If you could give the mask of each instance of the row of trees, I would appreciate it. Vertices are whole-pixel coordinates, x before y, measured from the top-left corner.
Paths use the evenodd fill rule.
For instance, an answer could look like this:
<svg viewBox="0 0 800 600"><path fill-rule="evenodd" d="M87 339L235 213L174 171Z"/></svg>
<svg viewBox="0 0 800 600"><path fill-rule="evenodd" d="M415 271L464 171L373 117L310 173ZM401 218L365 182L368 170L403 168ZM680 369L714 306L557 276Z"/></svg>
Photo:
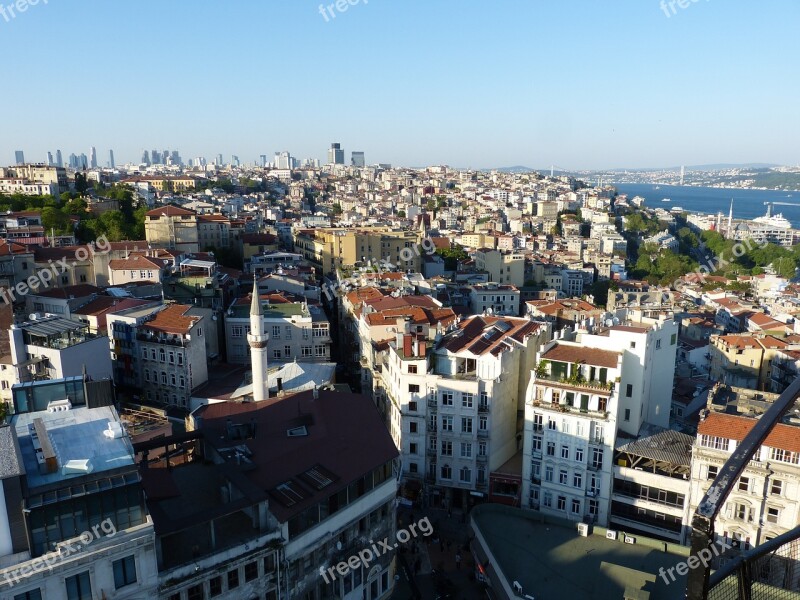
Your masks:
<svg viewBox="0 0 800 600"><path fill-rule="evenodd" d="M109 241L119 241L127 239L144 239L144 217L148 207L140 205L135 201L131 190L123 186L114 185L109 188L96 188L94 193L103 198L115 200L119 203L119 211L109 210L98 215L88 211L88 202L77 192L65 192L57 198L52 196L0 195L0 212L36 211L41 213L43 226L47 234L73 234L82 242L90 242L104 235Z"/></svg>

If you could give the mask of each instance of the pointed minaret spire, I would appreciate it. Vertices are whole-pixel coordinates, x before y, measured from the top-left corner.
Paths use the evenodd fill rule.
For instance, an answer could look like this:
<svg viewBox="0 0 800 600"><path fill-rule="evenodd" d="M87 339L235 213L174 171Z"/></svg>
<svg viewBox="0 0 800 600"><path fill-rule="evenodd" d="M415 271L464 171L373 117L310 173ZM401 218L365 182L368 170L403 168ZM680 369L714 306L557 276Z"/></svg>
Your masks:
<svg viewBox="0 0 800 600"><path fill-rule="evenodd" d="M255 275L251 302L250 321L250 333L248 337L248 342L251 349L251 359L253 394L253 401L258 402L268 399L269 395L267 379L267 345L268 337L264 330L263 313L258 290L258 279Z"/></svg>
<svg viewBox="0 0 800 600"><path fill-rule="evenodd" d="M733 209L733 197L731 200L728 219L728 224L726 234L726 236L730 239L732 235L732 231Z"/></svg>

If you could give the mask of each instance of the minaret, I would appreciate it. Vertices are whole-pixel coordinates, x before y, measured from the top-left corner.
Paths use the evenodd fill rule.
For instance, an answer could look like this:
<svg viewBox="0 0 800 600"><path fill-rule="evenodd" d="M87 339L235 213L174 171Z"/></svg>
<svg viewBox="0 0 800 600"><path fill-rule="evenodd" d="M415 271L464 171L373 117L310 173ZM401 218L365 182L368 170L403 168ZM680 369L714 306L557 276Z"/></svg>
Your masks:
<svg viewBox="0 0 800 600"><path fill-rule="evenodd" d="M727 239L732 239L732 230L733 208L733 200L732 198L730 205L726 235Z"/></svg>
<svg viewBox="0 0 800 600"><path fill-rule="evenodd" d="M250 327L251 331L248 337L248 342L251 349L251 359L253 394L253 401L258 402L267 400L269 396L267 378L267 343L268 337L264 330L263 313L258 291L257 276L254 275L254 285L252 295L250 318Z"/></svg>

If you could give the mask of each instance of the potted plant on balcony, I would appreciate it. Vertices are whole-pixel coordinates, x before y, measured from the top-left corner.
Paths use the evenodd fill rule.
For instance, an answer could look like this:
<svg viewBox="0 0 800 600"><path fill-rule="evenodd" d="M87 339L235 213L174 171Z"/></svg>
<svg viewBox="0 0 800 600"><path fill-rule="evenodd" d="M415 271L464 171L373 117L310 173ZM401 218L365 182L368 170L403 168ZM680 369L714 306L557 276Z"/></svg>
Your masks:
<svg viewBox="0 0 800 600"><path fill-rule="evenodd" d="M537 364L535 368L534 373L537 379L543 378L548 375L548 368L547 361L543 360Z"/></svg>

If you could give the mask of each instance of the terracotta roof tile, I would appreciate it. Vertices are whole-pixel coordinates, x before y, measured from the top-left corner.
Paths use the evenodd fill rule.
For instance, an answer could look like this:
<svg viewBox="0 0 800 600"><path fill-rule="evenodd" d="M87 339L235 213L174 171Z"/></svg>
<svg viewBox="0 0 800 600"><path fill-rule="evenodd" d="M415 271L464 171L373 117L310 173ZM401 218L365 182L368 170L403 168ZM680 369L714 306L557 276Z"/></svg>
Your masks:
<svg viewBox="0 0 800 600"><path fill-rule="evenodd" d="M757 420L743 416L712 412L704 420L699 423L698 434L732 439L741 442L749 432ZM791 425L777 424L769 434L763 444L765 446L800 453L800 429Z"/></svg>
<svg viewBox="0 0 800 600"><path fill-rule="evenodd" d="M570 363L578 363L611 368L617 368L620 354L616 352L594 348L568 345L558 343L542 356L542 359Z"/></svg>

